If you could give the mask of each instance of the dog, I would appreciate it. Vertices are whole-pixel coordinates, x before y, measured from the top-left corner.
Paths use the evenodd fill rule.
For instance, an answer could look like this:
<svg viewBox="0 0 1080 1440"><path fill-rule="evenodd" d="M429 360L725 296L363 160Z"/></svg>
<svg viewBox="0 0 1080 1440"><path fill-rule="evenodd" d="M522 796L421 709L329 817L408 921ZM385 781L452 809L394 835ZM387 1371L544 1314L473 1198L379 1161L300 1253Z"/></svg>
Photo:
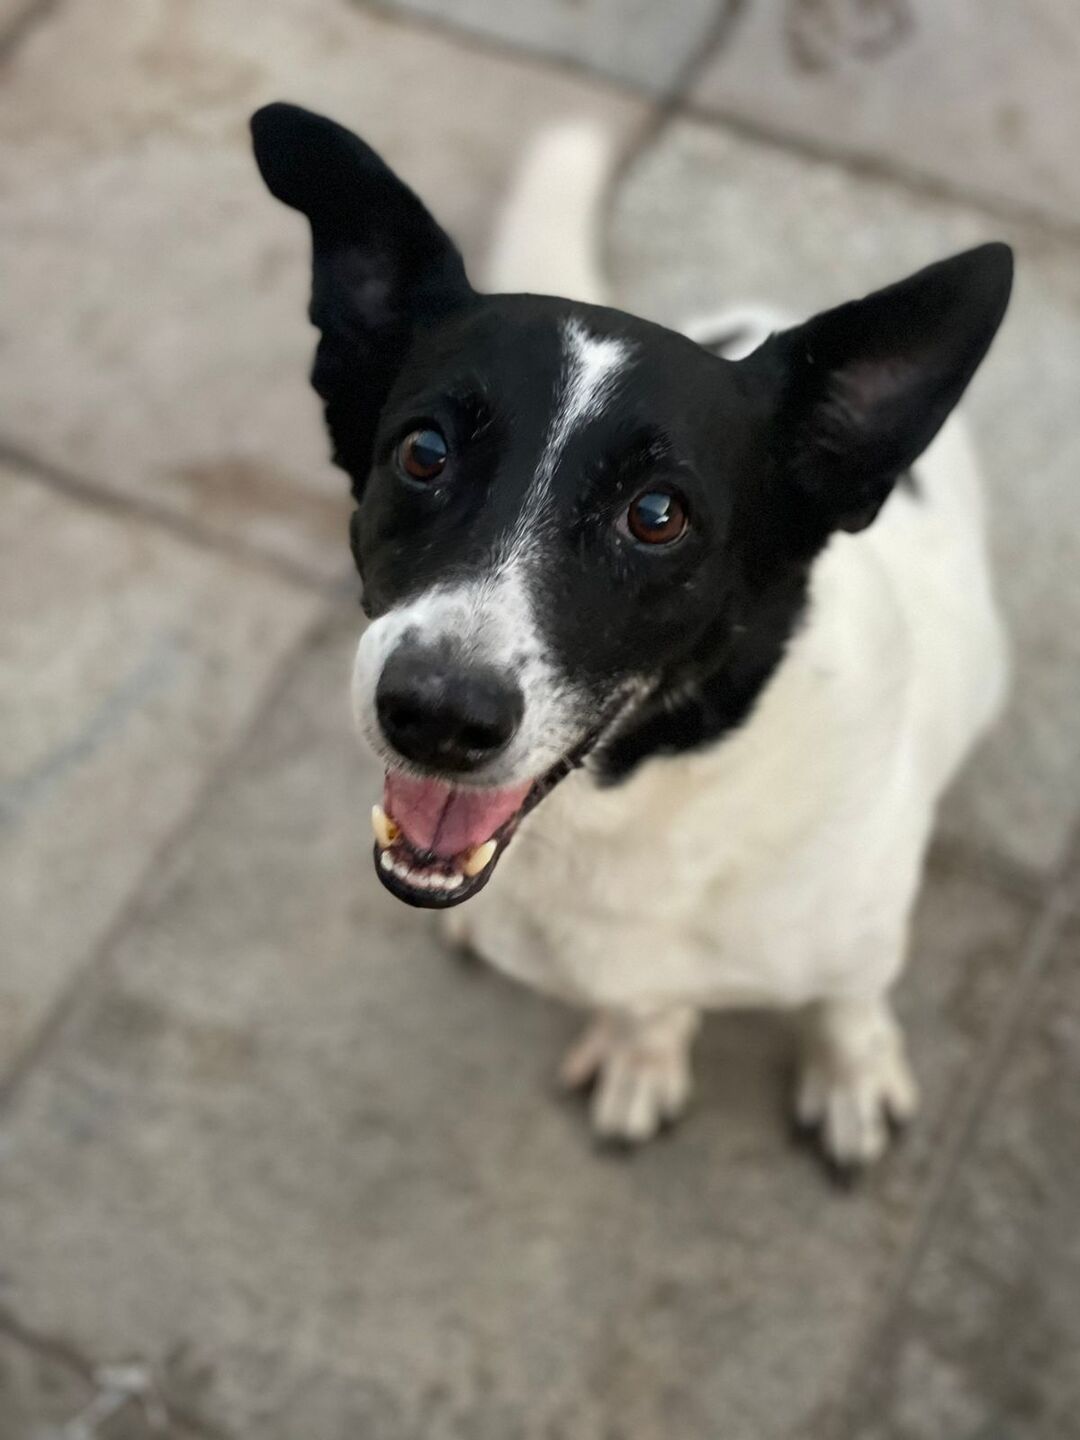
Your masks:
<svg viewBox="0 0 1080 1440"><path fill-rule="evenodd" d="M838 1167L863 1167L883 1155L893 1126L913 1117L918 1094L888 995L904 964L908 927L939 795L1002 703L1008 666L988 575L976 463L955 409L1006 313L1014 264L1006 244L985 244L800 324L774 324L750 313L688 336L603 305L592 250L601 167L595 137L559 133L541 142L509 207L494 268L512 269L515 244L543 283L574 296L476 292L456 248L418 198L363 141L330 120L279 102L252 117L255 157L271 193L309 218L313 244L311 319L320 332L312 379L356 503L349 532L369 623L359 643L350 693L358 727L386 767L385 793L373 812L377 878L405 904L447 911L451 935L521 982L596 1013L560 1071L566 1087L591 1087L594 1130L610 1140L641 1143L684 1111L691 1089L689 1050L703 1010L754 1006L798 1011L802 1047L793 1110Z"/></svg>

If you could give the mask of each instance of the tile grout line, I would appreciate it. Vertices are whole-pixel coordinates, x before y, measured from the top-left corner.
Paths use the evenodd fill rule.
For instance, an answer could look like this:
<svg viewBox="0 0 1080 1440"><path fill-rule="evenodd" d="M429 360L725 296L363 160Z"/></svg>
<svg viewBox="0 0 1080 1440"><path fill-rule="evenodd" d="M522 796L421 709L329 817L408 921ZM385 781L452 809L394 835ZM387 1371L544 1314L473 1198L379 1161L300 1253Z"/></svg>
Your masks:
<svg viewBox="0 0 1080 1440"><path fill-rule="evenodd" d="M817 142L687 98L678 103L664 120L687 119L751 142L820 163L828 163L856 177L878 180L916 197L963 205L1003 224L1021 224L1042 238L1080 247L1080 222L1062 219L1028 205L950 182L914 167ZM441 16L437 17L384 0L350 0L354 6L389 22L433 33L465 46L471 45L496 58L523 61L590 82L602 88L661 107L673 87L653 96L640 83L604 72L590 62L501 37ZM736 12L747 0L720 0ZM635 157L642 147L636 144L631 147ZM648 133L645 143L655 137Z"/></svg>
<svg viewBox="0 0 1080 1440"><path fill-rule="evenodd" d="M9 61L19 49L29 34L52 18L64 6L65 0L28 0L21 10L16 13L0 31L0 66Z"/></svg>
<svg viewBox="0 0 1080 1440"><path fill-rule="evenodd" d="M957 1177L972 1148L992 1099L1015 1053L1015 1047L1034 1004L1039 986L1060 940L1075 915L1068 891L1073 859L1080 854L1080 826L1066 847L1065 856L1046 885L1041 907L1031 922L1014 982L990 1028L987 1044L962 1090L940 1145L941 1159L932 1170L911 1237L888 1284L888 1294L849 1373L851 1378L842 1397L835 1403L827 1440L856 1440L865 1417L874 1379L881 1371L883 1358L893 1351L897 1331L910 1290L946 1210Z"/></svg>
<svg viewBox="0 0 1080 1440"><path fill-rule="evenodd" d="M42 1334L24 1325L6 1306L0 1305L0 1334L14 1343L76 1375L90 1386L98 1388L97 1367L69 1342ZM157 1396L169 1420L181 1426L185 1432L196 1440L230 1440L225 1431L165 1397Z"/></svg>
<svg viewBox="0 0 1080 1440"><path fill-rule="evenodd" d="M643 121L617 165L608 187L612 194L636 161L647 149L658 141L671 122L681 112L687 95L699 76L725 46L733 29L744 12L748 0L716 0L716 9L712 18L700 34L697 45L685 55L672 79L649 107Z"/></svg>
<svg viewBox="0 0 1080 1440"><path fill-rule="evenodd" d="M1020 201L1014 201L983 190L963 187L910 164L836 147L718 107L712 107L690 99L680 107L679 117L728 132L738 139L816 163L830 164L854 177L886 183L919 198L966 206L1004 224L1022 225L1044 238L1080 247L1080 222L1060 218Z"/></svg>
<svg viewBox="0 0 1080 1440"><path fill-rule="evenodd" d="M586 60L552 50L534 48L524 41L515 41L442 15L434 15L391 0L348 0L350 8L362 11L394 26L426 32L465 48L473 48L490 57L528 63L567 75L632 99L656 100L640 83L600 70Z"/></svg>
<svg viewBox="0 0 1080 1440"><path fill-rule="evenodd" d="M116 916L54 1002L30 1040L0 1080L0 1123L4 1122L25 1082L46 1056L72 1016L107 971L112 954L128 929L142 915L155 873L170 862L190 834L220 786L222 778L255 738L267 714L273 709L308 651L325 635L338 614L339 600L327 598L290 647L282 654L256 698L250 715L211 766L180 817L150 854Z"/></svg>
<svg viewBox="0 0 1080 1440"><path fill-rule="evenodd" d="M300 561L277 555L240 538L215 532L157 501L112 491L99 482L47 461L0 435L0 463L20 472L32 481L80 503L112 515L128 517L152 526L200 549L240 562L301 590L335 598L343 593L350 577L331 578Z"/></svg>

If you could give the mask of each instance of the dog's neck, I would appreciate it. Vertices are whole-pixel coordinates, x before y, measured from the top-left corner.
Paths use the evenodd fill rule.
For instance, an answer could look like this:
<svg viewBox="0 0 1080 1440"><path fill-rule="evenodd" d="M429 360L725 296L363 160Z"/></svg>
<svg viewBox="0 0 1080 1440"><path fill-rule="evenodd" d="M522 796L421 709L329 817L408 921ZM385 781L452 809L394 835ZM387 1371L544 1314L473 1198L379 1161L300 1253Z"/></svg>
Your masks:
<svg viewBox="0 0 1080 1440"><path fill-rule="evenodd" d="M599 750L592 767L601 783L614 784L628 777L643 761L656 756L673 756L714 743L744 724L783 659L790 641L805 620L808 602L809 574L800 568L778 582L769 595L768 603L755 609L752 623L733 625L724 636L706 635L693 660L676 673L662 678Z"/></svg>

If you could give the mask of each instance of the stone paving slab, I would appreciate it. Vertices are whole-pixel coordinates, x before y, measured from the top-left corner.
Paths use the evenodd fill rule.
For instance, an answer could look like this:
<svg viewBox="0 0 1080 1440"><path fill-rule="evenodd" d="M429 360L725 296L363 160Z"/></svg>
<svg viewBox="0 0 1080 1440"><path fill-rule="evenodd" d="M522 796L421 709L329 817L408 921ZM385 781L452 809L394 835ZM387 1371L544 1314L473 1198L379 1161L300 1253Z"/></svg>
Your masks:
<svg viewBox="0 0 1080 1440"><path fill-rule="evenodd" d="M946 830L1042 875L1058 864L1080 807L1080 559L1080 427L1076 422L1076 396L1080 391L1080 251L958 205L933 200L695 124L674 125L634 166L618 193L611 229L610 259L620 303L671 324L746 299L767 300L800 316L899 278L923 264L991 237L1008 238L1018 249L1018 282L1007 322L965 401L986 472L998 588L1015 647L1012 707L946 809Z"/></svg>
<svg viewBox="0 0 1080 1440"><path fill-rule="evenodd" d="M186 1412L260 1440L334 1437L605 1440L663 1434L701 1440L795 1440L838 1395L912 1231L950 1108L1009 988L1030 918L1026 906L958 873L936 870L916 925L916 963L900 997L927 1100L925 1116L886 1165L856 1194L839 1194L785 1130L790 1038L777 1020L726 1016L707 1026L700 1053L697 1109L673 1136L628 1161L595 1153L581 1106L554 1098L550 1076L579 1018L446 954L428 919L388 898L372 876L367 810L380 778L349 736L342 705L356 622L349 616L310 653L114 953L105 982L80 1009L23 1087L0 1129L0 1303L36 1331L64 1338L96 1361L144 1358Z"/></svg>
<svg viewBox="0 0 1080 1440"><path fill-rule="evenodd" d="M344 0L229 0L175 4L168 0L68 0L24 40L0 88L0 264L6 295L0 346L10 358L0 377L0 434L28 451L124 495L167 506L187 519L332 576L348 570L346 479L330 466L316 400L305 383L314 341L306 319L308 270L306 225L267 195L251 160L246 120L257 105L282 96L326 110L358 128L430 201L475 262L481 259L492 210L526 138L552 116L593 115L623 135L641 121L643 105L525 61L500 58L354 8Z"/></svg>
<svg viewBox="0 0 1080 1440"><path fill-rule="evenodd" d="M142 881L153 853L192 804L208 772L252 715L278 662L324 601L215 555L186 547L155 528L71 501L10 470L0 472L0 689L4 739L0 777L0 1081L7 1074L55 1003Z"/></svg>
<svg viewBox="0 0 1080 1440"><path fill-rule="evenodd" d="M659 5L650 0L527 0L378 0L379 8L431 18L483 36L579 64L660 95L671 86L688 60L698 52L718 14L727 10L732 0L679 0L678 4Z"/></svg>
<svg viewBox="0 0 1080 1440"><path fill-rule="evenodd" d="M851 1432L862 1440L938 1440L942 1437L991 1437L995 1440L1076 1440L1080 1435L1080 1019L1080 928L1073 928L1058 948L1013 1058L983 1117L978 1139L954 1187L946 1213L917 1272L884 1367L861 1408L863 1419Z"/></svg>
<svg viewBox="0 0 1080 1440"><path fill-rule="evenodd" d="M823 5L794 0L786 5L758 3L743 6L722 50L705 70L692 95L695 101L720 115L752 121L770 133L920 172L975 195L1021 205L1068 223L1080 223L1080 174L1075 147L1080 124L1080 95L1075 81L1080 65L1080 8L1071 0L947 0L879 0L870 6L849 0Z"/></svg>

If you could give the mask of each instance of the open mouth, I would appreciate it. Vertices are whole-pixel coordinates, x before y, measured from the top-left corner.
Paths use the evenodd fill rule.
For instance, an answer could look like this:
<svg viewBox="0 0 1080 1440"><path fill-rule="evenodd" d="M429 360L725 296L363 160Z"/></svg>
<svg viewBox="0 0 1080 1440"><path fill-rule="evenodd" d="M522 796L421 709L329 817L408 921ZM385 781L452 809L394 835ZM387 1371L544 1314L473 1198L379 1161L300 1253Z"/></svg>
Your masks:
<svg viewBox="0 0 1080 1440"><path fill-rule="evenodd" d="M498 789L464 785L437 776L415 777L396 769L386 771L383 804L372 807L375 870L381 882L394 896L415 907L442 909L457 905L477 894L490 880L501 856L524 818L572 771L582 766L591 753L641 695L640 686L633 683L618 689L600 720L573 749L537 779Z"/></svg>
<svg viewBox="0 0 1080 1440"><path fill-rule="evenodd" d="M499 789L463 786L438 778L416 778L391 769L386 776L383 804L373 807L374 861L379 879L392 894L414 907L447 908L472 897L487 884L521 821L570 771L580 765L591 744L586 744L534 781Z"/></svg>

